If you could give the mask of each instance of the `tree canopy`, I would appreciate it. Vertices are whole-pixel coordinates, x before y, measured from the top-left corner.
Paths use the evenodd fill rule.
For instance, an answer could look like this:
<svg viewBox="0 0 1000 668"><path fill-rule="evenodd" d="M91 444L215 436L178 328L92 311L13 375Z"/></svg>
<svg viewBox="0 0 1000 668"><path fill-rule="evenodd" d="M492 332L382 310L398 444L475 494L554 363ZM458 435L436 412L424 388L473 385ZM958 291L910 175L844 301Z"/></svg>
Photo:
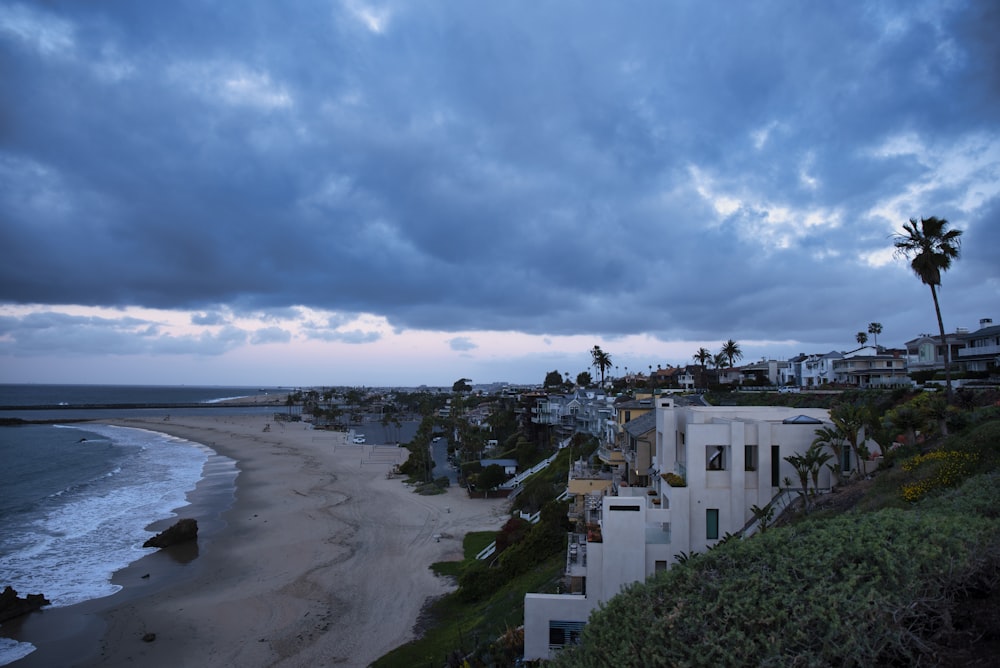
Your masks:
<svg viewBox="0 0 1000 668"><path fill-rule="evenodd" d="M552 370L547 373L543 383L543 387L550 388L558 387L562 385L564 381L562 374L557 370Z"/></svg>

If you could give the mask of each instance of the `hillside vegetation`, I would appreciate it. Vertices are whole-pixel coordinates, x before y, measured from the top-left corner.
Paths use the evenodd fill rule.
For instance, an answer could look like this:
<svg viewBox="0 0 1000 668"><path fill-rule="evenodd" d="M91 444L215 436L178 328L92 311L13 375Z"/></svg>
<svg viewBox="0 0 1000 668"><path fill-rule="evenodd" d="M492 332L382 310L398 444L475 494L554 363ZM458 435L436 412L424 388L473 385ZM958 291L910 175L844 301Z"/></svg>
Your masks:
<svg viewBox="0 0 1000 668"><path fill-rule="evenodd" d="M557 666L664 666L989 665L1000 649L1000 424L994 407L978 413L962 433L899 453L868 487L862 503L848 512L820 513L744 540L731 540L630 588L595 612L584 631L581 646L564 650L553 663Z"/></svg>

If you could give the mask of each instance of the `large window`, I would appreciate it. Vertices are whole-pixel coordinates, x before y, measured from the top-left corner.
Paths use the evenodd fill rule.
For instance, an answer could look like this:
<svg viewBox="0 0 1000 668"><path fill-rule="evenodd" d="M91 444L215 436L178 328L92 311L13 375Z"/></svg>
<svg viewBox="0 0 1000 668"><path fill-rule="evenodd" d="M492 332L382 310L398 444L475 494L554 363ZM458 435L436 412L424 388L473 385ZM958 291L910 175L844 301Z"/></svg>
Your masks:
<svg viewBox="0 0 1000 668"><path fill-rule="evenodd" d="M757 445L744 445L744 471L756 471L758 467Z"/></svg>
<svg viewBox="0 0 1000 668"><path fill-rule="evenodd" d="M719 509L706 509L706 538L710 540L719 539Z"/></svg>
<svg viewBox="0 0 1000 668"><path fill-rule="evenodd" d="M717 445L708 445L706 448L706 470L717 471L727 470L727 446Z"/></svg>

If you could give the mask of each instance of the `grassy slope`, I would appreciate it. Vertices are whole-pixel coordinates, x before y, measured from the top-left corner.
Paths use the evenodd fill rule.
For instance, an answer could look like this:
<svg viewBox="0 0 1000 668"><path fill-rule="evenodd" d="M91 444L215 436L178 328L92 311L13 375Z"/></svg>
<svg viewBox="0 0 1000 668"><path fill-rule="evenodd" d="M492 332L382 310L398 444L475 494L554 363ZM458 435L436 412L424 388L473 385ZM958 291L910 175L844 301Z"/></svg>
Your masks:
<svg viewBox="0 0 1000 668"><path fill-rule="evenodd" d="M526 592L555 591L555 586L562 573L565 559L559 554L534 570L513 580L500 588L486 600L470 603L461 602L455 594L447 595L429 605L425 612L425 630L422 637L395 649L371 665L376 668L438 666L444 665L447 656L457 651L464 654L473 650L476 644L483 644L523 624L523 600ZM467 565L473 562L477 553L494 539L495 532L477 532L466 535L463 544L465 561L440 563L431 567L437 573L455 576Z"/></svg>

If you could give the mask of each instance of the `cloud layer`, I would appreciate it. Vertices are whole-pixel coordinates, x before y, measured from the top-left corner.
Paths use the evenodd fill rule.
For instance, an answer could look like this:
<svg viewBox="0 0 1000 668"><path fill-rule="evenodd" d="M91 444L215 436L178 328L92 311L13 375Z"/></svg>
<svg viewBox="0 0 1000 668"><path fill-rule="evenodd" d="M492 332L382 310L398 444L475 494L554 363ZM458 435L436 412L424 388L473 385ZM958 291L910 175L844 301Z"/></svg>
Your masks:
<svg viewBox="0 0 1000 668"><path fill-rule="evenodd" d="M943 305L949 326L971 326L1000 306L1000 116L1000 11L990 3L908 1L877 3L616 3L306 2L277 5L195 2L9 3L0 8L0 245L0 301L6 305L0 352L18 356L85 346L88 332L104 332L124 347L154 354L189 347L220 353L233 347L313 341L375 343L392 331L435 331L455 356L482 349L467 332L518 332L535 336L650 337L653 341L770 340L805 348L845 341L872 320L883 322L895 345L935 325L926 290L891 253L891 236L909 217L937 215L965 230L963 257L945 278ZM188 335L158 333L155 325L75 315L67 306L115 309L143 308L188 314ZM65 326L40 331L37 321L60 316ZM367 314L384 320L388 329L359 326ZM257 319L253 328L231 325L243 317Z"/></svg>

